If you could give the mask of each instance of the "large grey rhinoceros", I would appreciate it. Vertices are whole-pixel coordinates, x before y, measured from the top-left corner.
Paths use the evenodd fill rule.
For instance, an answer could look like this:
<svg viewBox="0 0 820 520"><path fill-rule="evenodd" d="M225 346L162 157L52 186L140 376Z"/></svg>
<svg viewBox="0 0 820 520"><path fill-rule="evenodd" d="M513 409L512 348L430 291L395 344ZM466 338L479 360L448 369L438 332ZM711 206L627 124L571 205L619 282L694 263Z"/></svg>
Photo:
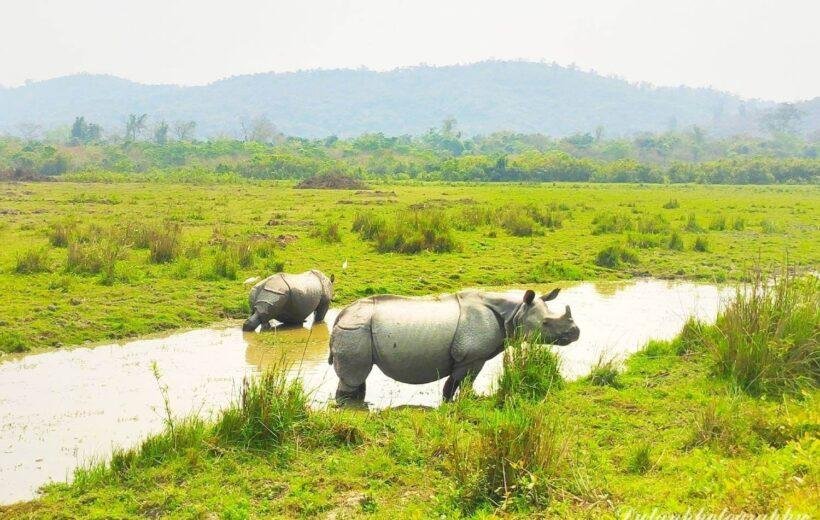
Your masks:
<svg viewBox="0 0 820 520"><path fill-rule="evenodd" d="M323 320L333 297L333 276L329 278L316 269L298 274L277 273L255 284L249 294L249 303L252 314L244 323L242 329L246 332L255 331L261 324L263 330L271 329L270 320L274 319L285 324L302 324L309 315L315 312L314 321L319 322Z"/></svg>
<svg viewBox="0 0 820 520"><path fill-rule="evenodd" d="M428 298L415 298L384 295L360 299L341 311L332 328L329 359L339 379L336 395L338 401L363 400L365 395L365 381L375 363L387 376L398 381L413 384L429 383L448 376L443 392L444 400L451 400L462 380L469 375L474 377L487 361L503 351L505 339L516 333L538 334L543 343L566 345L578 339L580 332L573 320L568 305L563 314L550 312L546 303L556 297L560 289L556 289L538 299L532 290L526 291L523 297L505 293L468 291Z"/></svg>

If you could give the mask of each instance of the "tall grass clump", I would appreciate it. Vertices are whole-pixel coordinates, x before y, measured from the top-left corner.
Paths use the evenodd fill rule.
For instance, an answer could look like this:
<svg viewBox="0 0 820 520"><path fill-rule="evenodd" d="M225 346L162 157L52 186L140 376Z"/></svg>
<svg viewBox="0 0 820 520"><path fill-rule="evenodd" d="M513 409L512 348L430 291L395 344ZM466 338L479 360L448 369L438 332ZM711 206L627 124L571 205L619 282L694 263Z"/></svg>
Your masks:
<svg viewBox="0 0 820 520"><path fill-rule="evenodd" d="M670 235L666 243L667 249L673 250L680 251L684 249L684 243L680 233L677 231L673 231Z"/></svg>
<svg viewBox="0 0 820 520"><path fill-rule="evenodd" d="M618 244L614 244L603 249L596 254L595 264L601 267L615 269L625 265L633 265L639 262L638 257L634 250Z"/></svg>
<svg viewBox="0 0 820 520"><path fill-rule="evenodd" d="M608 234L615 234L633 230L634 226L632 220L628 215L620 213L602 213L593 218L592 224L594 225L592 232L593 235Z"/></svg>
<svg viewBox="0 0 820 520"><path fill-rule="evenodd" d="M737 231L741 231L745 229L745 220L741 217L737 217L733 220L732 227L733 229Z"/></svg>
<svg viewBox="0 0 820 520"><path fill-rule="evenodd" d="M364 240L373 240L378 233L384 229L385 225L385 221L381 216L368 212L363 212L355 214L352 226L352 231L359 233Z"/></svg>
<svg viewBox="0 0 820 520"><path fill-rule="evenodd" d="M523 237L524 236L531 236L538 233L538 225L534 219L527 213L516 210L508 210L502 215L499 222L500 226L508 233L513 236Z"/></svg>
<svg viewBox="0 0 820 520"><path fill-rule="evenodd" d="M749 284L738 288L733 301L718 318L712 333L704 334L703 340L719 374L729 377L743 389L753 395L795 393L806 387L816 387L820 381L820 350L817 345L820 334L820 281L814 276L797 277L785 269L771 277L758 270Z"/></svg>
<svg viewBox="0 0 820 520"><path fill-rule="evenodd" d="M152 228L148 234L147 241L150 253L149 257L152 263L166 263L171 262L176 258L179 253L180 248L181 226L178 222L168 221L164 226Z"/></svg>
<svg viewBox="0 0 820 520"><path fill-rule="evenodd" d="M0 331L0 352L11 353L20 353L28 351L29 349L24 338L20 333L12 331Z"/></svg>
<svg viewBox="0 0 820 520"><path fill-rule="evenodd" d="M496 395L497 403L503 404L515 399L538 400L547 395L550 391L560 389L563 385L563 378L560 373L560 366L558 357L548 346L539 344L538 336L529 338L519 335L507 341L503 356L503 370L498 383L498 389Z"/></svg>
<svg viewBox="0 0 820 520"><path fill-rule="evenodd" d="M125 257L126 249L122 242L104 231L98 230L92 233L82 241L73 241L69 243L67 252L66 271L78 274L102 274L102 282L111 284L114 280L117 263Z"/></svg>
<svg viewBox="0 0 820 520"><path fill-rule="evenodd" d="M477 434L469 434L459 431L448 437L453 439L445 460L448 472L456 480L456 492L461 506L468 514L486 502L501 509L525 509L529 506L545 506L555 491L561 487L568 469L568 444L566 436L561 435L561 425L534 404L501 410L494 410L487 414L479 425Z"/></svg>
<svg viewBox="0 0 820 520"><path fill-rule="evenodd" d="M708 239L703 235L698 235L695 240L693 244L693 250L699 252L708 252L710 247Z"/></svg>
<svg viewBox="0 0 820 520"><path fill-rule="evenodd" d="M18 274L32 274L50 271L48 259L48 252L44 247L28 249L17 255L15 259L14 271Z"/></svg>
<svg viewBox="0 0 820 520"><path fill-rule="evenodd" d="M656 214L657 215L643 217L638 222L637 228L640 233L649 234L659 234L667 232L669 229L669 223L662 215Z"/></svg>
<svg viewBox="0 0 820 520"><path fill-rule="evenodd" d="M694 232L699 233L705 230L699 222L695 213L690 213L687 218L686 225L685 223L684 229L689 232Z"/></svg>
<svg viewBox="0 0 820 520"><path fill-rule="evenodd" d="M49 241L52 246L57 247L67 247L76 229L76 223L74 220L66 219L51 224L49 235Z"/></svg>
<svg viewBox="0 0 820 520"><path fill-rule="evenodd" d="M613 358L606 359L603 355L600 356L587 378L590 384L597 386L609 386L615 388L621 388L622 384L619 377L618 362Z"/></svg>
<svg viewBox="0 0 820 520"><path fill-rule="evenodd" d="M237 403L223 412L213 430L220 440L230 444L238 444L246 447L275 444L280 444L295 432L297 427L307 419L309 411L309 399L298 380L288 380L285 366L278 366L267 371L258 378L250 380L244 380L241 394Z"/></svg>
<svg viewBox="0 0 820 520"><path fill-rule="evenodd" d="M534 204L529 204L523 207L523 211L534 221L546 228L553 229L561 228L563 224L563 214L554 209L546 210Z"/></svg>
<svg viewBox="0 0 820 520"><path fill-rule="evenodd" d="M670 200L663 204L663 208L666 209L676 209L680 207L680 205L678 199L670 199Z"/></svg>
<svg viewBox="0 0 820 520"><path fill-rule="evenodd" d="M315 225L311 232L311 236L327 243L337 243L341 242L341 234L338 222L328 222L320 225Z"/></svg>
<svg viewBox="0 0 820 520"><path fill-rule="evenodd" d="M437 253L443 253L452 251L458 248L449 219L444 212L433 210L417 210L406 212L397 212L394 220L383 226L376 232L374 237L376 248L380 253L393 252L408 254L414 254L426 251Z"/></svg>
<svg viewBox="0 0 820 520"><path fill-rule="evenodd" d="M709 224L709 229L715 231L722 231L726 229L727 225L727 221L726 217L722 214L717 215L713 216Z"/></svg>
<svg viewBox="0 0 820 520"><path fill-rule="evenodd" d="M207 278L216 279L223 279L236 280L239 268L239 262L237 254L235 250L227 248L220 248L215 253L210 261L209 270Z"/></svg>

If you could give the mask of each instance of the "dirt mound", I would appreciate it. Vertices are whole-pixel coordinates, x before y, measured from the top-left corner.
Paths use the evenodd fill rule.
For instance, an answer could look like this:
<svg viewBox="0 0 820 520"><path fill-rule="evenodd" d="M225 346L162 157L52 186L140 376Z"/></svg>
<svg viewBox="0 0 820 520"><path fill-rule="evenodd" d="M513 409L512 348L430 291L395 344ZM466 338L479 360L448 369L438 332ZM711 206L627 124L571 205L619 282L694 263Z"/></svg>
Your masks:
<svg viewBox="0 0 820 520"><path fill-rule="evenodd" d="M28 170L20 168L14 168L16 169L0 170L0 181L39 182L44 182L53 181L53 178Z"/></svg>
<svg viewBox="0 0 820 520"><path fill-rule="evenodd" d="M334 189L359 190L368 189L367 185L359 179L345 175L337 174L328 174L324 175L316 175L305 179L295 186L299 189Z"/></svg>

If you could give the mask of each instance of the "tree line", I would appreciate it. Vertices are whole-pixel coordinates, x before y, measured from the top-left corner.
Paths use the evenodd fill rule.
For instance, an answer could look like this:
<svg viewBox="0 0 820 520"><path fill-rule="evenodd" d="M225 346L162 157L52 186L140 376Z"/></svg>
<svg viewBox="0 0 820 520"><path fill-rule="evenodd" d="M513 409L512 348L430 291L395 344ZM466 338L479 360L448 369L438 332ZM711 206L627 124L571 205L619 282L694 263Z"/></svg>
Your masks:
<svg viewBox="0 0 820 520"><path fill-rule="evenodd" d="M705 183L734 184L817 183L820 172L817 139L783 130L765 138L742 136L714 139L698 127L672 132L646 133L627 138L606 138L605 128L557 139L540 134L495 133L484 136L464 137L454 119L446 119L441 126L418 136L387 136L378 132L347 138L309 139L283 136L264 116L242 121L242 138L195 140L195 121L157 122L149 133L147 114L130 114L125 122L123 137L104 138L101 126L78 116L64 138L32 139L0 136L0 170L51 176L74 172L112 172L130 174L176 170L214 174L230 174L259 179L299 179L322 173L344 174L366 178L460 181Z"/></svg>

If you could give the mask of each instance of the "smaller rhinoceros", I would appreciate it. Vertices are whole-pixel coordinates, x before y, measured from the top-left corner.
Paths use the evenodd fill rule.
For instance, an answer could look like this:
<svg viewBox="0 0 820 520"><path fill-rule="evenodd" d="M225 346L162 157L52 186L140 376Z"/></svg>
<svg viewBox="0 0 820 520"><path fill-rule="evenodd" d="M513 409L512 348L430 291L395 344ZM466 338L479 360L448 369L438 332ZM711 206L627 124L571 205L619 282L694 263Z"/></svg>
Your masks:
<svg viewBox="0 0 820 520"><path fill-rule="evenodd" d="M375 363L387 377L403 383L422 384L448 377L443 390L445 400L451 400L462 380L468 376L475 376L487 361L503 351L506 338L518 333L537 334L544 343L566 345L578 339L580 332L573 319L568 305L563 314L552 312L545 303L558 295L560 289L538 298L532 290L526 291L523 297L506 293L466 291L429 298L417 298L383 295L361 299L342 310L337 317L331 334L329 359L339 379L336 397L338 401L363 400L365 396L365 381Z"/></svg>
<svg viewBox="0 0 820 520"><path fill-rule="evenodd" d="M319 322L323 320L329 308L333 295L333 275L329 278L316 269L299 274L277 273L255 284L249 292L249 303L252 314L244 323L242 329L246 332L254 331L261 325L263 331L271 328L270 320L274 319L284 324L301 325L310 314L315 312L314 321Z"/></svg>

